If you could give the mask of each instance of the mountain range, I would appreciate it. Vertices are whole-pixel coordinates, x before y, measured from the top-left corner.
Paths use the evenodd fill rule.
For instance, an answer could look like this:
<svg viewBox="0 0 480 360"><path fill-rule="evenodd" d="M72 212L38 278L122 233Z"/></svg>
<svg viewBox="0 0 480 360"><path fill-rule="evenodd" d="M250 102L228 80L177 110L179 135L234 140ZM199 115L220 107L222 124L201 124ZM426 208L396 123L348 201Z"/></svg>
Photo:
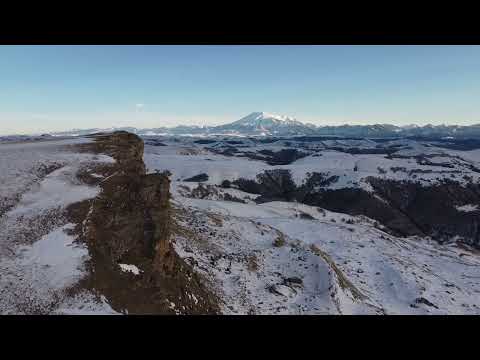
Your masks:
<svg viewBox="0 0 480 360"><path fill-rule="evenodd" d="M142 128L127 127L103 129L96 128L92 129L76 129L69 131L52 133L52 135L62 136L83 135L101 132L107 132L122 130L141 135L186 135L207 136L222 135L245 136L323 136L356 137L362 138L367 137L379 138L388 137L443 137L466 138L480 138L480 124L467 126L451 125L431 125L419 126L415 125L399 126L388 124L360 125L318 126L301 122L291 117L272 114L264 112L254 112L238 120L227 124L216 126L186 126L182 125L174 127Z"/></svg>

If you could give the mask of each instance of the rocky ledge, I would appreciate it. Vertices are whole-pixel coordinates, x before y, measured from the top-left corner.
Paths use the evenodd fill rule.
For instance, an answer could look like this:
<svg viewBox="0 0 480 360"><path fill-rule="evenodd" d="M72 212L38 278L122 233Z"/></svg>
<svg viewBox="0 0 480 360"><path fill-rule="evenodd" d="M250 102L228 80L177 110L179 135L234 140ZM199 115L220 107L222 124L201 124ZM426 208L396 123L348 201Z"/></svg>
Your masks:
<svg viewBox="0 0 480 360"><path fill-rule="evenodd" d="M133 134L125 132L116 132L112 134L94 136L94 142L82 146L84 151L107 154L115 159L115 163L94 170L104 178L98 184L101 188L101 194L93 200L77 204L70 209L70 216L77 225L76 230L80 239L88 244L91 259L90 264L90 275L80 285L95 291L99 296L103 295L114 309L122 313L151 314L205 314L218 312L217 298L203 284L202 279L176 253L170 241L170 234L172 225L170 203L170 180L166 174L146 174L143 158L144 145L142 139Z"/></svg>

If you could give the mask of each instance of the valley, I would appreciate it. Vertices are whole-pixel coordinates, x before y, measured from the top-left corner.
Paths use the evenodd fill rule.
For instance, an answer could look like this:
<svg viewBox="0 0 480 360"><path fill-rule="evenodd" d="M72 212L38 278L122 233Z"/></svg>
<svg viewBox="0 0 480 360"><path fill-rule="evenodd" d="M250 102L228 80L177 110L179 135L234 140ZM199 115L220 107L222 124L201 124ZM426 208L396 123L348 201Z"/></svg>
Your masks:
<svg viewBox="0 0 480 360"><path fill-rule="evenodd" d="M173 204L178 209L180 226L188 230L175 235L175 249L213 283L224 302L223 313L240 314L446 314L478 313L478 214L475 206L478 202L478 150L456 151L431 144L406 140L379 142L371 140L346 140L304 141L300 139L253 139L211 138L207 141L193 138L146 138L145 163L149 172L171 171ZM301 153L302 157L285 159L286 165L270 165L272 155L287 151Z"/></svg>

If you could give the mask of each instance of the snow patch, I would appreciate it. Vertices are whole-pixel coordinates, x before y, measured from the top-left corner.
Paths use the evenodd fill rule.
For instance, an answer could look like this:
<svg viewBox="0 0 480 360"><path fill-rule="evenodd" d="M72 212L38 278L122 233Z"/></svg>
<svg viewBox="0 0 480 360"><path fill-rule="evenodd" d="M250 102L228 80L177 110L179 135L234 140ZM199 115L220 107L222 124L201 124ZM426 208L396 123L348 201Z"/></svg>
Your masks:
<svg viewBox="0 0 480 360"><path fill-rule="evenodd" d="M137 266L129 264L119 264L120 267L123 272L130 272L134 274L135 275L139 275L142 271Z"/></svg>
<svg viewBox="0 0 480 360"><path fill-rule="evenodd" d="M473 212L478 210L478 205L472 204L465 204L467 205L460 206L456 206L456 208L458 211L465 212Z"/></svg>
<svg viewBox="0 0 480 360"><path fill-rule="evenodd" d="M70 230L75 226L72 224L67 224L51 232L30 246L22 246L18 248L21 255L20 264L23 267L33 267L36 273L35 276L36 280L44 285L48 285L49 288L60 289L72 284L84 275L83 262L88 259L88 251L86 247L75 243L75 237L67 234L66 231Z"/></svg>

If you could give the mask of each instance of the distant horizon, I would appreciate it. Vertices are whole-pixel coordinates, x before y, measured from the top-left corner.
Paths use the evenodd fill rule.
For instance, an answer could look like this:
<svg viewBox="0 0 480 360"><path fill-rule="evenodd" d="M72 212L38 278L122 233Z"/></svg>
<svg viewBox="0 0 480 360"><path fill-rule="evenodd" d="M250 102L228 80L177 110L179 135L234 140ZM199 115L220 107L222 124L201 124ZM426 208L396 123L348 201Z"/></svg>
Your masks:
<svg viewBox="0 0 480 360"><path fill-rule="evenodd" d="M48 133L90 128L131 127L141 128L174 127L180 125L215 126L235 121L257 109L293 117L302 122L322 126L388 124L397 126L439 124L466 126L480 123L480 46L402 46L398 45L310 46L285 45L279 46L78 46L3 46L0 51L0 135Z"/></svg>
<svg viewBox="0 0 480 360"><path fill-rule="evenodd" d="M99 130L103 130L125 128L133 128L138 130L149 129L158 129L163 128L172 129L181 126L204 127L206 128L218 126L227 125L243 118L258 111L255 111L235 119L225 122L214 124L196 124L192 123L186 124L175 124L155 126L135 126L134 124L128 125L114 125L102 127L78 127L76 126L68 128L64 128L57 130L49 130L32 132L16 133L0 133L0 136L29 136L46 134L50 134L88 130L92 129ZM314 124L317 128L328 127L355 126L394 125L392 126L405 127L416 126L420 127L431 126L459 126L463 127L480 125L480 121L469 124L461 124L451 123L453 124L441 123L436 124L430 123L425 123L421 124L415 123L398 125L398 124L384 122L384 123L379 122L371 123L349 123L323 124L319 125L312 122L306 122L294 117L291 118L303 124ZM290 116L286 114L280 114L269 112L262 112L277 116Z"/></svg>

